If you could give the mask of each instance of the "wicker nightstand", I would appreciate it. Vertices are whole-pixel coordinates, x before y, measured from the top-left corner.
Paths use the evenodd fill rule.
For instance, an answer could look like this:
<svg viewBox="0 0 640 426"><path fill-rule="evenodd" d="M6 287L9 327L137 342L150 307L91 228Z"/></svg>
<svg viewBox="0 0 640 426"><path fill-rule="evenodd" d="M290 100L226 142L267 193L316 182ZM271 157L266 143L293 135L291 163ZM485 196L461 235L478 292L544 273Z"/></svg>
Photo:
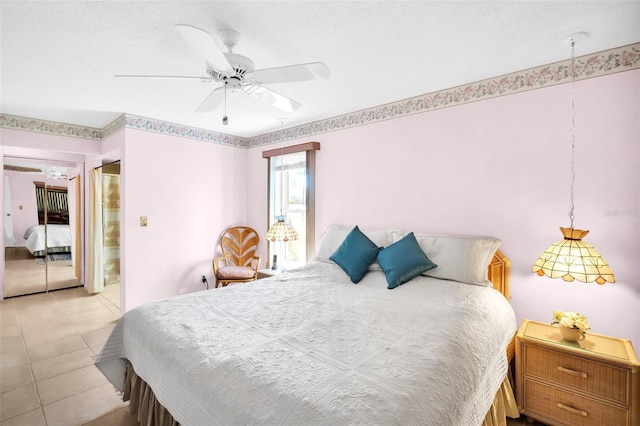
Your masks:
<svg viewBox="0 0 640 426"><path fill-rule="evenodd" d="M535 419L551 425L620 425L635 426L640 425L640 365L630 341L588 332L585 340L574 342L563 340L557 327L524 319L516 336L516 395L520 412L530 419Z"/></svg>
<svg viewBox="0 0 640 426"><path fill-rule="evenodd" d="M258 271L258 279L266 278L278 275L283 271L280 269L275 270L269 269L262 269Z"/></svg>

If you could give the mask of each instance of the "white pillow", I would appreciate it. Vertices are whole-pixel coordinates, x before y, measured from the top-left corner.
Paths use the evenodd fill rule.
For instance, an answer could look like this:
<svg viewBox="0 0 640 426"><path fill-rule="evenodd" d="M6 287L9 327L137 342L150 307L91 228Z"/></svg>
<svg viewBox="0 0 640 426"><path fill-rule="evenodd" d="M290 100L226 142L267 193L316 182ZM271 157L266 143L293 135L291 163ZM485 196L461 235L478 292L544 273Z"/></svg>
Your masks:
<svg viewBox="0 0 640 426"><path fill-rule="evenodd" d="M423 275L438 278L452 280L482 286L492 286L488 278L488 266L502 241L493 237L475 236L463 236L428 234L414 234L421 248L432 262L438 265L437 268L424 272ZM396 242L407 234L406 232L390 231L392 242Z"/></svg>
<svg viewBox="0 0 640 426"><path fill-rule="evenodd" d="M320 237L319 244L314 260L330 261L330 256L336 251L348 234L353 228L347 228L336 225L330 225L322 236ZM388 231L379 231L365 230L361 229L362 232L373 242L379 247L385 247L391 244L390 236ZM375 262L369 266L368 270L381 270L376 260Z"/></svg>

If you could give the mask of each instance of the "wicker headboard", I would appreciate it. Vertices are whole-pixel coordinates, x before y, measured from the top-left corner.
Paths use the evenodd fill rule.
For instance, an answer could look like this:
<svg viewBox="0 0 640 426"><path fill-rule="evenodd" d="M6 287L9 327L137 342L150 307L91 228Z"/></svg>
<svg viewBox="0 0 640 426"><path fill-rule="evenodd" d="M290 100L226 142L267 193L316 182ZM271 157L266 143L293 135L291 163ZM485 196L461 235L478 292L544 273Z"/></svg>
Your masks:
<svg viewBox="0 0 640 426"><path fill-rule="evenodd" d="M497 250L491 262L488 267L488 278L492 283L494 288L503 294L506 299L510 301L510 286L509 282L510 268L510 260L499 250Z"/></svg>
<svg viewBox="0 0 640 426"><path fill-rule="evenodd" d="M488 267L488 278L492 283L494 288L504 295L504 296L510 303L510 283L509 279L510 275L510 260L499 250L497 250L491 262ZM512 340L507 347L507 358L510 362L513 358L515 354L515 340Z"/></svg>

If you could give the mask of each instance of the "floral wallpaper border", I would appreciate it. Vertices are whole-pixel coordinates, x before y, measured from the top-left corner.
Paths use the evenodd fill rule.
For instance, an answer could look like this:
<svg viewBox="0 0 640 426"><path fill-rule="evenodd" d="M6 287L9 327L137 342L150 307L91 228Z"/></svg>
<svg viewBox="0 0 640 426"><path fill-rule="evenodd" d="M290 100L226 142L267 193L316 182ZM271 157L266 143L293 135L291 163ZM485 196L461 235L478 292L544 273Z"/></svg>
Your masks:
<svg viewBox="0 0 640 426"><path fill-rule="evenodd" d="M348 128L400 117L492 98L565 83L571 81L571 59L521 71L407 99L331 118L254 137L249 140L248 148L256 147ZM576 58L575 63L577 80L592 78L629 70L640 68L640 43L637 43Z"/></svg>
<svg viewBox="0 0 640 426"><path fill-rule="evenodd" d="M125 124L126 122L125 118L126 114L123 114L116 119L101 130L101 139L105 139L110 136L125 128Z"/></svg>
<svg viewBox="0 0 640 426"><path fill-rule="evenodd" d="M77 137L85 139L102 140L102 133L101 129L75 125L22 117L4 114L0 114L0 128L5 128L22 130L64 136Z"/></svg>
<svg viewBox="0 0 640 426"><path fill-rule="evenodd" d="M451 88L326 119L249 138L244 138L159 120L128 114L124 114L103 129L98 129L74 125L0 114L0 128L8 128L98 140L103 139L125 128L130 128L246 148L251 148L353 127L434 110L555 85L571 81L571 60L567 59L562 61ZM633 44L578 57L575 61L577 81L640 68L640 43Z"/></svg>
<svg viewBox="0 0 640 426"><path fill-rule="evenodd" d="M127 128L150 131L159 133L217 143L239 147L247 147L248 143L248 139L235 136L215 132L208 130L188 126L159 120L128 114L124 114L124 126Z"/></svg>

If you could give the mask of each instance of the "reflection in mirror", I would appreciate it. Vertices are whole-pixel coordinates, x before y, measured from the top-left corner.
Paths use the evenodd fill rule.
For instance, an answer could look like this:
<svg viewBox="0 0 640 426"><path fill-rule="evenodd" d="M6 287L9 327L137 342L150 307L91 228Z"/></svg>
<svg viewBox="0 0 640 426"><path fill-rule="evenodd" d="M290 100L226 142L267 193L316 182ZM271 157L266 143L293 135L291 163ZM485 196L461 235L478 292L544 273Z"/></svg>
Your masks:
<svg viewBox="0 0 640 426"><path fill-rule="evenodd" d="M8 297L76 286L81 285L81 241L80 236L81 216L81 186L79 181L82 177L82 163L77 163L45 160L5 157L4 161L5 201L5 272L4 297Z"/></svg>

